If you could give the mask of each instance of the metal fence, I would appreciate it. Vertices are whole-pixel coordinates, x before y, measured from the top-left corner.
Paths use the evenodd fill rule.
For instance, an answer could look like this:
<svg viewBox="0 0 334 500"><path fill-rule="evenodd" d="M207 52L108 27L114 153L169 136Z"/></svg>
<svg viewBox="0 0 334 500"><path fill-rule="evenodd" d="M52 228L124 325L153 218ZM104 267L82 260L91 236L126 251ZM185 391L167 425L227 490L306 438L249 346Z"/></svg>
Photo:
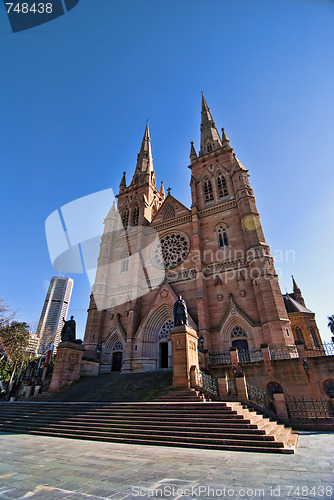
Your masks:
<svg viewBox="0 0 334 500"><path fill-rule="evenodd" d="M307 358L308 357L329 356L334 355L334 344L331 342L325 343L327 342L323 342L322 346L317 347L313 348L305 348L306 354Z"/></svg>
<svg viewBox="0 0 334 500"><path fill-rule="evenodd" d="M263 359L261 351L261 349L255 349L253 350L238 350L238 354L239 362L243 363L247 362L251 362L262 361Z"/></svg>
<svg viewBox="0 0 334 500"><path fill-rule="evenodd" d="M292 419L312 419L327 418L334 419L334 407L333 400L323 400L322 398L319 400L307 399L307 400L302 397L301 399L286 399L286 403L288 411L289 417Z"/></svg>
<svg viewBox="0 0 334 500"><path fill-rule="evenodd" d="M225 351L223 352L217 352L209 353L209 361L211 366L216 366L227 365L231 364L231 358L230 353L229 351Z"/></svg>
<svg viewBox="0 0 334 500"><path fill-rule="evenodd" d="M269 347L271 360L293 359L299 357L298 350L295 345L288 346L286 345L274 345ZM324 342L321 347L315 348L305 348L306 357L334 356L334 344L330 342L328 343ZM239 363L257 362L263 360L262 352L261 349L255 349L251 350L238 350ZM231 364L231 356L229 351L224 351L222 352L215 352L209 353L209 361L211 366L222 366Z"/></svg>
<svg viewBox="0 0 334 500"><path fill-rule="evenodd" d="M201 380L201 384L203 388L217 395L218 395L218 385L217 380L212 377L212 375L207 373L201 372L201 377L200 375Z"/></svg>
<svg viewBox="0 0 334 500"><path fill-rule="evenodd" d="M285 359L298 358L299 357L297 347L295 346L279 345L275 345L277 346L269 346L270 354L271 359L274 360Z"/></svg>
<svg viewBox="0 0 334 500"><path fill-rule="evenodd" d="M267 408L271 410L272 411L276 412L276 410L273 397L269 395L265 392L247 383L246 382L248 397L248 399L252 401L265 408Z"/></svg>

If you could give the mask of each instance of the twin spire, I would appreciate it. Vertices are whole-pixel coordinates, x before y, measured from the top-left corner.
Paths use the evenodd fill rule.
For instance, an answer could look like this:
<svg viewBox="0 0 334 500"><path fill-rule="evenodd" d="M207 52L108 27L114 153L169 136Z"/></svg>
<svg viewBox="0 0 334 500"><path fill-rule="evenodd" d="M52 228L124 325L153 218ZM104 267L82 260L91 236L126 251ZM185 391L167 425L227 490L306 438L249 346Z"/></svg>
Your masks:
<svg viewBox="0 0 334 500"><path fill-rule="evenodd" d="M199 156L203 156L214 151L222 148L227 149L231 149L230 142L223 128L221 138L213 118L202 92L201 130L201 136ZM140 151L137 157L137 163L134 175L132 180L131 185L141 182L148 178L155 184L156 180L153 165L153 160L151 148L151 141L148 122L147 120L144 136L142 142ZM191 162L198 157L192 141L190 156ZM125 171L120 184L120 190L124 190L126 186Z"/></svg>

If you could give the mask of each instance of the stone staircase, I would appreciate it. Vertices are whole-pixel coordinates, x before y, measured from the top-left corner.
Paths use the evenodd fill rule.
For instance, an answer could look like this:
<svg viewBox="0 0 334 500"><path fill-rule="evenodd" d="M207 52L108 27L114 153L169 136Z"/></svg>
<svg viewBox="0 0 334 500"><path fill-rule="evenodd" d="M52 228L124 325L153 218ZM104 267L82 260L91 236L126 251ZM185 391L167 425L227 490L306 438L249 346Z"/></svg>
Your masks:
<svg viewBox="0 0 334 500"><path fill-rule="evenodd" d="M207 398L194 389L174 389L168 388L167 390L155 398L154 402L202 402L209 401L209 398Z"/></svg>
<svg viewBox="0 0 334 500"><path fill-rule="evenodd" d="M277 453L294 453L298 435L285 427L246 408L236 402L205 402L196 400L185 402L121 403L98 403L34 402L0 403L0 431L99 441L148 445L172 446L221 450L230 450Z"/></svg>
<svg viewBox="0 0 334 500"><path fill-rule="evenodd" d="M67 387L57 391L42 393L29 399L34 401L71 402L139 402L154 401L155 398L169 390L172 384L172 371L155 371L151 372L122 374L119 372L115 372L98 376L82 377L76 382Z"/></svg>

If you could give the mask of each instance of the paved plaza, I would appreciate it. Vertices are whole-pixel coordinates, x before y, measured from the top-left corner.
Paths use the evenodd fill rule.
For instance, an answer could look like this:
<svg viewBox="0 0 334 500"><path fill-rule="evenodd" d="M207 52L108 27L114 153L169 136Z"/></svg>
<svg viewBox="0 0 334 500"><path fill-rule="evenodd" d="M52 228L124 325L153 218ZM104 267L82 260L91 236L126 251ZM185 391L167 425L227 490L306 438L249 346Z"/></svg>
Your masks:
<svg viewBox="0 0 334 500"><path fill-rule="evenodd" d="M0 432L0 499L27 499L32 500L63 499L80 500L168 498L231 498L235 499L310 498L334 499L334 434L327 433L301 432L297 453L292 455L249 453L131 445L14 434Z"/></svg>

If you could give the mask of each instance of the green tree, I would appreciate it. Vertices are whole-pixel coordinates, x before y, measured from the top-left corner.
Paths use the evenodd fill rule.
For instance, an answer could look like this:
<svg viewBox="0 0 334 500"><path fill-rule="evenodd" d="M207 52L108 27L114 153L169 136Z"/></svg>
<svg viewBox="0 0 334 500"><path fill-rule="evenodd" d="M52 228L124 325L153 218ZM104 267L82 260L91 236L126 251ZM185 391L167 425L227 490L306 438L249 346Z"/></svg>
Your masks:
<svg viewBox="0 0 334 500"><path fill-rule="evenodd" d="M22 363L27 356L27 349L29 341L29 326L24 322L19 322L14 320L14 313L10 313L5 303L0 299L0 379L2 383L2 391L7 385L13 373L17 375L21 367Z"/></svg>
<svg viewBox="0 0 334 500"><path fill-rule="evenodd" d="M328 327L329 327L332 334L334 334L334 315L332 315L328 317L329 322L328 323Z"/></svg>

